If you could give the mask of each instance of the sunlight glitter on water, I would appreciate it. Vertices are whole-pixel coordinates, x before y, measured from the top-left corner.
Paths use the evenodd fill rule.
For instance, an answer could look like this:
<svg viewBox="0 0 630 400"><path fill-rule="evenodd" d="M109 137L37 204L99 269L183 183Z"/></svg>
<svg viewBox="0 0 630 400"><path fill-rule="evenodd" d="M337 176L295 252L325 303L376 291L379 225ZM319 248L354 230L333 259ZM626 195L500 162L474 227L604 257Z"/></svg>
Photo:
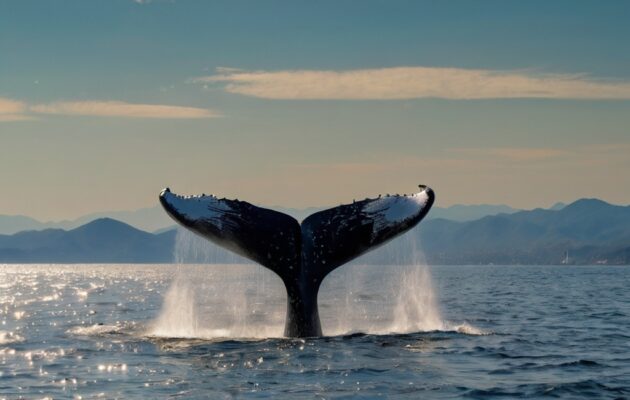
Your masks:
<svg viewBox="0 0 630 400"><path fill-rule="evenodd" d="M1 337L6 341L0 345L0 398L14 399L21 398L230 398L265 397L274 398L351 397L358 392L367 397L449 398L501 396L505 397L622 398L630 396L630 356L627 345L630 322L630 270L620 267L503 267L499 266L429 267L445 330L387 335L356 334L304 340L282 339L261 339L253 340L146 337L146 333L162 309L164 296L177 273L177 265L93 265L59 266L16 265L0 267L0 278L5 286L1 295L10 302L0 304ZM347 274L363 273L349 302L357 312L354 321L373 327L371 318L384 327L392 323L380 312L395 308L396 297L388 298L377 290L385 276L403 276L408 267L350 265ZM217 283L217 276L207 272L215 266L185 266L179 268L203 289ZM322 301L322 321L335 322L334 303L325 298L348 293L329 286ZM196 306L199 313L217 313L204 303L205 290L200 290ZM77 297L77 290L89 290L92 284L100 286L84 299ZM58 299L44 302L40 298L58 292ZM250 296L255 296L256 279L244 279L252 283ZM281 296L273 302L283 309L285 299ZM228 266L250 270L252 265L246 265ZM227 280L240 281L244 275L236 275ZM206 271L210 283L200 279ZM275 292L268 285L262 293ZM263 309L268 304L253 304ZM16 312L24 313L18 320Z"/></svg>

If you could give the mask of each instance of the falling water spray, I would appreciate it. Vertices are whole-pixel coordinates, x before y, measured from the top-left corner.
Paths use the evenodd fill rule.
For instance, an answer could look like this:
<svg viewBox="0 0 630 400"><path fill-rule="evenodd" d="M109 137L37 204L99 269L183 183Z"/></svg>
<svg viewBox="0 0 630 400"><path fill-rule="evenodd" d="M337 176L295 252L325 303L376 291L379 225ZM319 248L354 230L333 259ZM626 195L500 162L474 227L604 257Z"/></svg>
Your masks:
<svg viewBox="0 0 630 400"><path fill-rule="evenodd" d="M438 301L432 281L430 271L418 242L418 233L418 227L384 246L334 271L329 278L325 280L319 295L323 327L327 334L337 335L358 332L379 334L442 330L446 328L440 313Z"/></svg>
<svg viewBox="0 0 630 400"><path fill-rule="evenodd" d="M277 337L282 335L286 296L282 282L271 272L223 249L183 228L177 231L174 255L176 272L173 281L164 298L162 310L150 328L150 335L164 337L193 338L214 338L219 337L254 338Z"/></svg>
<svg viewBox="0 0 630 400"><path fill-rule="evenodd" d="M184 229L178 229L175 250L176 272L172 283L165 296L161 312L150 328L149 334L164 337L195 338L261 338L282 336L286 307L286 293L283 283L273 272L231 253ZM418 239L418 227L401 237L332 272L324 281L318 296L322 326L326 335L336 335L358 332L380 334L443 330L451 330L474 334L481 333L467 324L456 325L443 320L440 312L437 294L432 281L430 268L426 263Z"/></svg>

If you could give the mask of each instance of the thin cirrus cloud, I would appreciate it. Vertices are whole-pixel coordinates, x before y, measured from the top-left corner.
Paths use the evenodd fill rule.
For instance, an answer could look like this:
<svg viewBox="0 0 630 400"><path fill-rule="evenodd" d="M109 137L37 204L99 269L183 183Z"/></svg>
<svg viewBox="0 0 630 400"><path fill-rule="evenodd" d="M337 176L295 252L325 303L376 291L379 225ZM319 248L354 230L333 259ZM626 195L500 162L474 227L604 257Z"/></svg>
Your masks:
<svg viewBox="0 0 630 400"><path fill-rule="evenodd" d="M71 116L111 117L130 118L159 119L196 119L221 117L220 113L213 110L201 108L153 104L130 103L119 101L60 101L43 104L30 105L22 101L0 97L0 122L19 121L34 119L36 115L41 114Z"/></svg>
<svg viewBox="0 0 630 400"><path fill-rule="evenodd" d="M221 115L214 111L202 108L149 104L137 104L118 101L79 101L69 102L61 101L45 104L33 105L28 109L32 112L42 114L77 116L114 117L137 118L174 119L193 119L218 117Z"/></svg>
<svg viewBox="0 0 630 400"><path fill-rule="evenodd" d="M250 71L220 67L215 75L193 78L194 83L223 83L227 92L266 99L341 100L392 100L426 98L455 99L459 100L519 98L564 99L630 99L630 82L594 79L582 74L544 74L525 71L503 71L475 69L421 67L395 67L391 68L346 70L347 71L313 70Z"/></svg>

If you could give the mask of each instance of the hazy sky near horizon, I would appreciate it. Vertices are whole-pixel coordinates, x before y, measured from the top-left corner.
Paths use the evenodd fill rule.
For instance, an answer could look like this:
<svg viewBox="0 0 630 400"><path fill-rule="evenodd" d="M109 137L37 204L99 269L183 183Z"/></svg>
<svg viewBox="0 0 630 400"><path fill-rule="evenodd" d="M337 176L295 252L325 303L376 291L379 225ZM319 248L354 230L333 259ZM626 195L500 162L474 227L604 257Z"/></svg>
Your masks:
<svg viewBox="0 0 630 400"><path fill-rule="evenodd" d="M158 192L166 185L179 194L211 193L261 204L299 207L333 205L381 193L412 192L420 182L434 187L439 205L489 203L531 208L593 196L618 204L630 204L630 1L343 1L186 1L182 0L40 1L6 0L0 6L0 214L23 214L43 220L59 220L99 211L136 209L156 205Z"/></svg>

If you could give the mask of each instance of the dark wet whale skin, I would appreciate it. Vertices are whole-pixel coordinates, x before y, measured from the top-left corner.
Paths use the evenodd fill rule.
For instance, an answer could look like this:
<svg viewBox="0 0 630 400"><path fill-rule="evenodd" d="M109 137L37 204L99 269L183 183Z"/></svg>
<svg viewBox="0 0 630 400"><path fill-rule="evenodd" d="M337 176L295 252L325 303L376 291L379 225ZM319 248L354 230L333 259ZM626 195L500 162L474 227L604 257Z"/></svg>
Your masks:
<svg viewBox="0 0 630 400"><path fill-rule="evenodd" d="M363 200L317 212L308 217L301 223L286 214L255 206L245 201L222 199L212 196L183 197L174 194L167 188L160 193L160 202L170 216L185 227L219 245L264 266L277 274L283 280L287 293L287 311L284 335L288 337L309 337L322 336L317 300L317 295L323 279L334 269L359 256L382 245L418 224L428 212L435 200L435 195L429 187L421 186L422 191L413 195L387 196Z"/></svg>

